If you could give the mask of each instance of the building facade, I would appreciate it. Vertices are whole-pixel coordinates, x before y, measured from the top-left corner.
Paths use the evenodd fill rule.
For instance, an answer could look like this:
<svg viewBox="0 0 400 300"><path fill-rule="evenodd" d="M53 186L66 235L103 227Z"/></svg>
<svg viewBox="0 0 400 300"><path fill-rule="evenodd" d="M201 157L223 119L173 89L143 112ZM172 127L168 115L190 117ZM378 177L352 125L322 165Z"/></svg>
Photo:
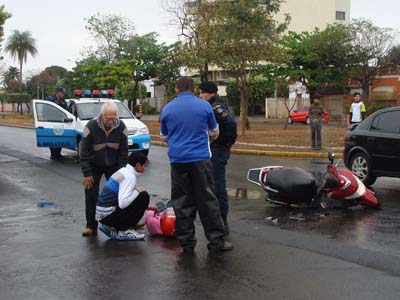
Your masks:
<svg viewBox="0 0 400 300"><path fill-rule="evenodd" d="M288 27L288 31L300 32L307 31L312 31L314 28L325 29L327 25L339 22L346 24L350 22L350 0L286 0L281 6L281 11L277 14L276 19L281 22L284 20L285 14L289 14L291 18L290 23Z"/></svg>

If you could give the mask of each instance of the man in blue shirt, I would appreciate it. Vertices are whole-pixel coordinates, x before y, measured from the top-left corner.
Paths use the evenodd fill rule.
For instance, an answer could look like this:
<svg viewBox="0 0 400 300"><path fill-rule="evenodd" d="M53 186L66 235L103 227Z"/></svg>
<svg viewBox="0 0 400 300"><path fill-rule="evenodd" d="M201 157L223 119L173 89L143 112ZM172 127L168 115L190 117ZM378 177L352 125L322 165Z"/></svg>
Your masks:
<svg viewBox="0 0 400 300"><path fill-rule="evenodd" d="M194 91L194 80L190 77L181 77L177 82L176 89L177 97L165 106L162 112L161 123L161 137L168 142L168 153L171 165L171 200L176 216L175 231L177 238L182 246L184 255L193 255L196 243L194 222L197 210L203 225L205 234L209 242L208 247L210 253L218 253L222 251L232 250L232 244L223 240L224 229L218 201L213 191L213 183L210 160L211 155L209 139L217 139L219 131L212 108L208 103L193 95Z"/></svg>

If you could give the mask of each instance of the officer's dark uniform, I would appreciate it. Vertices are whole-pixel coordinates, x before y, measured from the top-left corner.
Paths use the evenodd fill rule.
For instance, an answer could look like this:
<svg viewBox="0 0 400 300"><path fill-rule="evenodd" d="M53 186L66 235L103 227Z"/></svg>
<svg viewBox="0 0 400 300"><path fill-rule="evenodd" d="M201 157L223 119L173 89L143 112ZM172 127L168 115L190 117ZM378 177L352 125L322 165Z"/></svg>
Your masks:
<svg viewBox="0 0 400 300"><path fill-rule="evenodd" d="M64 97L57 97L57 95L54 95L56 96L50 98L49 100L55 103L66 110L68 110L67 104ZM62 148L58 147L57 148L51 147L50 146L51 157L49 158L53 159L57 159L62 157L61 152Z"/></svg>
<svg viewBox="0 0 400 300"><path fill-rule="evenodd" d="M237 135L235 121L229 110L218 95L214 95L209 101L213 108L216 120L219 126L219 130L220 132L218 138L211 144L212 158L211 157L215 189L215 193L219 201L221 213L224 223L226 232L228 231L227 218L229 206L228 205L228 198L226 188L226 168L230 155L230 149ZM223 130L227 123L232 123L230 127L231 128Z"/></svg>
<svg viewBox="0 0 400 300"><path fill-rule="evenodd" d="M103 128L102 121L100 116L95 119L89 121L84 129L84 135L81 143L80 154L82 174L86 177L93 176L94 182L91 189L85 189L86 222L87 221L86 227L97 231L97 222L95 218L96 207L97 199L99 195L99 186L102 175L104 174L107 180L114 173L121 168L126 166L128 158L128 143L127 139L128 133L125 125L122 121L118 121L114 128L108 133Z"/></svg>

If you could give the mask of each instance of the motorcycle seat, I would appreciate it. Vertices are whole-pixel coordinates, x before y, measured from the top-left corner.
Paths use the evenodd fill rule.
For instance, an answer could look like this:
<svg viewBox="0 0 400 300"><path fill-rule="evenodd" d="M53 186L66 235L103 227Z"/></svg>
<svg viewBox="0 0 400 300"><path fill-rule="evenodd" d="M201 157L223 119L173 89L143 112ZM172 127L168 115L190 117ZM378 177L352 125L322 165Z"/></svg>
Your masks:
<svg viewBox="0 0 400 300"><path fill-rule="evenodd" d="M312 199L316 194L318 190L318 184L316 178L310 173L304 170L297 168L282 168L280 169L274 169L268 172L265 179L268 185L273 189L278 191L278 192L287 194L287 196L305 200Z"/></svg>

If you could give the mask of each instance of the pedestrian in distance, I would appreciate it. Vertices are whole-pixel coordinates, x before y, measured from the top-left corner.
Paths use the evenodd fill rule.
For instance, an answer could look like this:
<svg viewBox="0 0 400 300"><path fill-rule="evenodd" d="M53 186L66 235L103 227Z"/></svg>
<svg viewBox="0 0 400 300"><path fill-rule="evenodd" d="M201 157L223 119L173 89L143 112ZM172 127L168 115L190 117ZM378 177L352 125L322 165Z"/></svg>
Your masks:
<svg viewBox="0 0 400 300"><path fill-rule="evenodd" d="M366 109L364 104L361 100L361 94L357 92L353 94L353 102L350 107L350 124L358 124L362 122L365 119L366 115Z"/></svg>
<svg viewBox="0 0 400 300"><path fill-rule="evenodd" d="M67 104L65 100L65 92L64 88L60 87L58 87L54 96L55 97L49 97L48 99L61 107L66 110L68 110ZM63 148L57 147L49 147L50 151L51 155L50 154L50 159L55 160L62 159L63 157L61 153L62 149Z"/></svg>
<svg viewBox="0 0 400 300"><path fill-rule="evenodd" d="M110 101L104 103L101 107L100 114L95 118L89 121L84 129L83 136L80 146L80 151L81 169L84 177L83 184L85 191L85 203L86 227L81 234L84 236L89 236L97 234L97 230L98 224L95 217L96 213L96 204L99 194L99 187L100 181L103 175L107 179L118 170L126 165L128 158L128 143L127 139L128 135L127 129L125 125L118 117L118 109L115 103Z"/></svg>
<svg viewBox="0 0 400 300"><path fill-rule="evenodd" d="M219 137L210 144L211 148L212 156L211 158L215 191L216 196L219 202L222 217L224 224L225 235L229 233L229 228L227 219L229 207L228 201L228 197L226 189L226 168L230 155L230 148L235 143L237 136L237 125L234 117L217 93L218 89L217 85L213 82L202 82L199 87L200 91L200 98L206 100L212 107L219 129Z"/></svg>
<svg viewBox="0 0 400 300"><path fill-rule="evenodd" d="M137 177L144 172L147 160L147 156L140 151L136 151L129 156L127 166L120 169L109 178L98 198L96 208L97 218L100 223L99 229L112 239L123 240L140 240L145 238L145 235L136 231L136 227L139 221L143 216L145 211L149 204L149 195L143 187L137 187Z"/></svg>
<svg viewBox="0 0 400 300"><path fill-rule="evenodd" d="M310 123L311 133L311 145L313 150L320 150L322 147L322 122L325 111L323 107L320 103L321 96L319 94L315 94L312 98L314 102L310 105L309 112Z"/></svg>
<svg viewBox="0 0 400 300"><path fill-rule="evenodd" d="M232 249L232 244L224 240L224 228L218 201L214 193L213 180L210 159L211 155L209 138L214 139L218 137L219 129L211 106L207 103L194 95L194 80L190 77L182 77L177 80L176 89L177 96L163 108L161 120L161 137L168 142L168 154L171 166L171 201L176 215L175 228L175 234L183 250L182 255L194 255L194 249L196 244L194 220L198 211L206 237L209 242L207 246L211 253L218 253Z"/></svg>

